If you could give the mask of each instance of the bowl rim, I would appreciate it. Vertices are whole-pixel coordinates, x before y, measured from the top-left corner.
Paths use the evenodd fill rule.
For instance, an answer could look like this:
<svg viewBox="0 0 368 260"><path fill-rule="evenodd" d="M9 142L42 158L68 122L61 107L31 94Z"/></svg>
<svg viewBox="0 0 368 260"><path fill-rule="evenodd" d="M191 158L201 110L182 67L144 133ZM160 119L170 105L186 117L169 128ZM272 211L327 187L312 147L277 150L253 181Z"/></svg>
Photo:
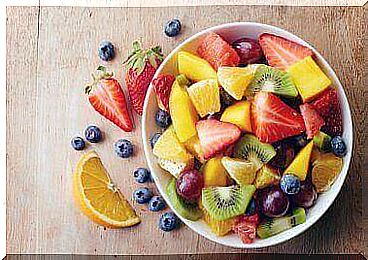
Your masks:
<svg viewBox="0 0 368 260"><path fill-rule="evenodd" d="M149 85L144 102L142 119L142 138L146 160L156 185L160 193L164 198L172 211L191 229L198 234L216 243L234 248L251 249L261 248L273 246L283 243L299 235L315 224L326 212L331 206L340 192L342 187L345 182L350 166L354 141L352 120L350 106L343 87L335 72L330 65L318 51L310 44L296 35L282 28L267 24L255 22L232 22L209 27L194 34L180 43L168 54L155 73L153 78L156 78L160 74L165 66L178 51L184 46L199 37L213 31L230 28L236 26L260 26L274 34L289 35L296 39L312 50L315 56L323 63L324 67L337 85L336 87L339 92L339 99L342 100L341 104L342 113L348 116L343 120L347 120L348 127L344 129L344 135L346 132L350 139L350 144L347 153L344 158L343 168L339 174L342 174L342 181L339 183L335 183L332 185L338 185L336 191L331 196L326 204L322 209L319 215L313 217L309 216L305 222L303 227L286 237L267 243L254 245L250 244L232 245L218 240L191 226L190 221L182 217L172 206L166 195L165 190L160 187L156 181L158 179L154 170L153 163L149 156L151 149L149 142L149 136L147 132L147 117L148 105L150 97L154 93L152 83Z"/></svg>

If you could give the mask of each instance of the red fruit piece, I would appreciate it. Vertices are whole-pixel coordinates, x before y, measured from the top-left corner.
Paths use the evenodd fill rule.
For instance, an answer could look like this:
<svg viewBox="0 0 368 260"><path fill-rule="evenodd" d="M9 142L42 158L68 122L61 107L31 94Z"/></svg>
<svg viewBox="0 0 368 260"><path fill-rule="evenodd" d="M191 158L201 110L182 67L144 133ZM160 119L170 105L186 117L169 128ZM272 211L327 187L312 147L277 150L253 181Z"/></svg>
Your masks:
<svg viewBox="0 0 368 260"><path fill-rule="evenodd" d="M318 113L322 117L325 122L323 129L323 131L332 136L341 136L343 131L341 110L337 90L331 87L320 94L318 98L311 103L311 105Z"/></svg>
<svg viewBox="0 0 368 260"><path fill-rule="evenodd" d="M196 52L203 58L209 62L215 70L222 66L238 66L240 59L237 53L222 37L215 33L211 32L203 39Z"/></svg>
<svg viewBox="0 0 368 260"><path fill-rule="evenodd" d="M252 128L255 134L261 142L272 143L285 138L303 133L305 131L305 127L303 117L296 111L284 103L275 95L267 92L260 92L256 94L251 108L252 122Z"/></svg>
<svg viewBox="0 0 368 260"><path fill-rule="evenodd" d="M206 120L201 120L196 123L196 127L202 150L204 154L204 158L207 159L224 150L229 146L238 140L241 134L241 130L236 126L230 123L223 122L213 119L208 119Z"/></svg>
<svg viewBox="0 0 368 260"><path fill-rule="evenodd" d="M95 81L91 84L86 86L85 93L88 95L89 101L93 108L103 116L112 122L124 131L129 132L133 130L133 124L131 119L129 113L126 102L125 96L120 85L118 81L112 77L112 73L108 73L105 67L101 66L97 69L98 74L93 76Z"/></svg>
<svg viewBox="0 0 368 260"><path fill-rule="evenodd" d="M257 224L250 222L239 222L233 227L233 231L239 236L243 243L248 244L253 242L256 236L256 232Z"/></svg>
<svg viewBox="0 0 368 260"><path fill-rule="evenodd" d="M167 74L169 75L162 75L164 74L160 75L152 81L153 88L156 95L159 108L168 112L169 112L169 99L172 86L174 81L175 81L175 77L173 75Z"/></svg>
<svg viewBox="0 0 368 260"><path fill-rule="evenodd" d="M315 109L313 109L311 105L307 103L304 104L300 106L300 111L304 120L304 121L306 128L307 138L309 139L313 138L315 134L319 131L324 124L324 122L323 118L319 115Z"/></svg>
<svg viewBox="0 0 368 260"><path fill-rule="evenodd" d="M125 76L125 80L129 95L132 108L141 116L143 112L143 106L146 93L150 83L155 73L157 68L160 64L163 58L160 47L158 46L150 49L144 50L141 49L139 42L133 42L133 52L127 59L124 63L126 65L127 69Z"/></svg>
<svg viewBox="0 0 368 260"><path fill-rule="evenodd" d="M308 48L295 42L289 40L279 36L267 33L264 33L259 36L259 42L269 64L271 66L285 71L289 66L309 56L313 55L313 52Z"/></svg>
<svg viewBox="0 0 368 260"><path fill-rule="evenodd" d="M255 214L247 216L248 215L242 215L238 216L235 220L235 224L237 224L241 222L246 222L253 223L257 225L260 223L260 217L258 213L255 213Z"/></svg>

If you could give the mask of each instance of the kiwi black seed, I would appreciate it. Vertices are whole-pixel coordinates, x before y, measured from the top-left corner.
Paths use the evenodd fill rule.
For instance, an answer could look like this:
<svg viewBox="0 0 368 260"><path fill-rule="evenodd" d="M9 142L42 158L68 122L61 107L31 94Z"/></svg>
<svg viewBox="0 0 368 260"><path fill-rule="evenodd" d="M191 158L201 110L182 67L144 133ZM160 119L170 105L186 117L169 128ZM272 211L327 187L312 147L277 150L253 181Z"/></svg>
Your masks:
<svg viewBox="0 0 368 260"><path fill-rule="evenodd" d="M272 145L260 142L254 135L246 134L240 139L235 147L234 153L235 157L240 158L251 161L256 165L257 169L259 169L265 164L269 162L276 154L276 152Z"/></svg>
<svg viewBox="0 0 368 260"><path fill-rule="evenodd" d="M266 65L259 65L255 73L253 80L247 88L246 92L246 96L253 96L257 93L261 91L271 92L278 95L282 96L289 97L289 98L298 96L298 92L295 86L288 73Z"/></svg>
<svg viewBox="0 0 368 260"><path fill-rule="evenodd" d="M207 211L211 217L215 219L220 221L229 219L233 217L244 213L256 189L254 185L237 186L233 186L221 187L210 187L202 189L202 202L203 206Z"/></svg>

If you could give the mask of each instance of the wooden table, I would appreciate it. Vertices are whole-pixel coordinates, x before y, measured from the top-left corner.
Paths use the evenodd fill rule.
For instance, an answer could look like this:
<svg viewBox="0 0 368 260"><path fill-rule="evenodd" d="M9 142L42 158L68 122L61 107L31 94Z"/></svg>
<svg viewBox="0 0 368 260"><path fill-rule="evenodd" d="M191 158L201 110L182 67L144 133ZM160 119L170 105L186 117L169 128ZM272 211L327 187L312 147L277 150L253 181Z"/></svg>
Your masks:
<svg viewBox="0 0 368 260"><path fill-rule="evenodd" d="M363 74L367 71L363 63L366 56L363 41L367 34L364 18L366 7L336 8L321 7L214 6L208 7L126 8L18 7L7 7L7 229L7 253L66 253L89 254L148 254L226 252L328 253L348 253L363 252L362 191L362 174L368 170L367 164L363 161L367 151L367 89ZM351 106L355 133L355 151L347 180L333 205L318 223L303 234L281 245L259 250L238 250L216 244L198 235L186 227L170 233L162 233L157 226L159 214L149 212L145 206L134 205L143 221L139 226L116 231L106 230L88 221L75 207L71 194L72 169L81 154L70 148L70 139L77 134L81 134L87 124L96 123L105 133L105 142L93 146L101 156L106 167L127 198L137 186L132 177L133 170L146 164L142 148L139 117L134 118L137 128L133 133L124 133L94 112L88 104L83 91L83 86L91 80L90 75L98 65L97 48L101 39L111 39L119 52L113 63L108 65L115 73L118 79L122 78L121 62L130 50L132 41L139 38L146 47L159 43L166 54L187 37L209 26L234 21L253 21L275 25L286 29L303 38L317 48L333 67L345 88ZM118 138L128 138L135 144L137 153L133 159L123 160L115 156L112 145ZM181 36L173 39L165 37L163 33L163 23L174 17L179 17L184 26Z"/></svg>

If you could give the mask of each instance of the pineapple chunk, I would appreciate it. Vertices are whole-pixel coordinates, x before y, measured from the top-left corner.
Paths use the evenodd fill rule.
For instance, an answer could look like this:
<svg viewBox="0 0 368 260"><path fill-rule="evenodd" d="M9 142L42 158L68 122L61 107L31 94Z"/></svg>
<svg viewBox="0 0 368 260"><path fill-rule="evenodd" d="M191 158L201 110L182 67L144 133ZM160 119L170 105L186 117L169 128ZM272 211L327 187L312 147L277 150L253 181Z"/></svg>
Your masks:
<svg viewBox="0 0 368 260"><path fill-rule="evenodd" d="M171 174L176 178L184 171L192 168L194 164L194 158L192 158L185 162L178 162L173 160L161 159L158 160L158 163L161 168L167 171Z"/></svg>
<svg viewBox="0 0 368 260"><path fill-rule="evenodd" d="M276 171L266 165L262 167L257 173L255 181L255 185L257 189L261 189L274 185L278 183L280 179L280 177Z"/></svg>
<svg viewBox="0 0 368 260"><path fill-rule="evenodd" d="M178 54L178 69L180 74L183 74L188 78L194 81L199 81L207 79L216 79L217 81L217 76L216 72L209 63L205 60L195 55L185 51L179 51Z"/></svg>
<svg viewBox="0 0 368 260"><path fill-rule="evenodd" d="M199 115L202 117L206 116L208 114L213 114L220 111L221 106L220 101L220 97L219 88L217 80L211 79L203 80L193 84L188 89L188 93Z"/></svg>
<svg viewBox="0 0 368 260"><path fill-rule="evenodd" d="M220 221L215 219L211 217L207 211L203 208L204 214L204 220L208 225L211 229L212 232L218 236L224 236L230 232L235 222L235 218L231 218L226 220Z"/></svg>
<svg viewBox="0 0 368 260"><path fill-rule="evenodd" d="M228 182L228 179L226 171L221 162L222 157L217 157L210 159L205 165L203 169L204 182L205 186L206 187L215 186L226 186Z"/></svg>
<svg viewBox="0 0 368 260"><path fill-rule="evenodd" d="M250 102L248 101L240 101L226 108L222 115L220 120L223 122L226 122L234 124L238 126L242 131L251 132L252 132L250 116Z"/></svg>
<svg viewBox="0 0 368 260"><path fill-rule="evenodd" d="M309 56L294 64L287 69L302 98L303 102L307 102L311 101L314 97L331 85L331 81L318 66L311 56Z"/></svg>

